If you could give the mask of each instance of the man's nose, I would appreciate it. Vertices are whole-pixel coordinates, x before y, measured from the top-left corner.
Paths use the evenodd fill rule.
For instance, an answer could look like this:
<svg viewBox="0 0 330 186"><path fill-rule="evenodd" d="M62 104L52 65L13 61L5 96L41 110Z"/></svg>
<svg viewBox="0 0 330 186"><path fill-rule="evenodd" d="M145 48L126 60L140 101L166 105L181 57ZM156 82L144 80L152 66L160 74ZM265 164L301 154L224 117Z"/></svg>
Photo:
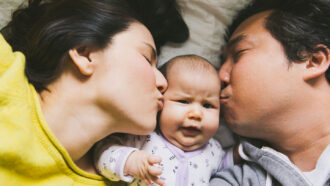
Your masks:
<svg viewBox="0 0 330 186"><path fill-rule="evenodd" d="M227 62L225 63L224 63L221 67L219 71L219 77L221 81L221 89L224 89L230 82L231 67L229 63Z"/></svg>

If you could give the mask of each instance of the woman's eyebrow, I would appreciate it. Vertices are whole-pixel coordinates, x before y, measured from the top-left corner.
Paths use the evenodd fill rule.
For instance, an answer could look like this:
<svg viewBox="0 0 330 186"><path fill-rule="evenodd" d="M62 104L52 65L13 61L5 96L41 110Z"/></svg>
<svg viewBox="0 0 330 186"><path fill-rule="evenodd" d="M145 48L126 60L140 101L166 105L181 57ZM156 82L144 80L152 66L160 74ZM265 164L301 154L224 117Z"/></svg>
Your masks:
<svg viewBox="0 0 330 186"><path fill-rule="evenodd" d="M146 42L143 43L146 44L151 50L152 54L151 58L152 56L152 60L155 60L157 57L157 53L154 47L150 44Z"/></svg>

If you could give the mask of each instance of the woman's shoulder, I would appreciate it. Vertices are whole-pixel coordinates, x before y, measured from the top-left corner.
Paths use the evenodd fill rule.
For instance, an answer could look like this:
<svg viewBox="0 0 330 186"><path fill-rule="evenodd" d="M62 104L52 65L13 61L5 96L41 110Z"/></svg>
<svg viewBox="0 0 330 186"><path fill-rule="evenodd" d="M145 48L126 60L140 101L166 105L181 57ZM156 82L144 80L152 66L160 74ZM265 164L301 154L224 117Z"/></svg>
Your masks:
<svg viewBox="0 0 330 186"><path fill-rule="evenodd" d="M2 35L0 33L0 78L3 76L4 72L8 70L11 67L16 64L17 64L18 67L15 68L19 68L19 67L24 69L25 63L25 59L24 55L20 52L14 52L12 49L12 48Z"/></svg>

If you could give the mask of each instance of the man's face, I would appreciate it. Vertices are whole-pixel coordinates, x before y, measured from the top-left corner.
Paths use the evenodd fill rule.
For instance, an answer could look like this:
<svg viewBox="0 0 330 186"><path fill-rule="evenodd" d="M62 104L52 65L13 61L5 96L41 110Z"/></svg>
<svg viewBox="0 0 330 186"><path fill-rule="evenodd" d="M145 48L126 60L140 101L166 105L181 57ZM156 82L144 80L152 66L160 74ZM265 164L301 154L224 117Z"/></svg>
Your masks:
<svg viewBox="0 0 330 186"><path fill-rule="evenodd" d="M224 54L225 60L219 72L220 79L224 85L221 94L221 110L222 114L229 125L235 132L243 136L262 138L266 136L278 127L279 123L287 118L287 115L293 112L293 108L297 105L295 99L300 96L299 88L301 85L300 72L296 63L290 64L279 41L273 38L271 34L264 28L264 24L265 18L271 13L268 11L254 15L243 22L236 30L231 37Z"/></svg>

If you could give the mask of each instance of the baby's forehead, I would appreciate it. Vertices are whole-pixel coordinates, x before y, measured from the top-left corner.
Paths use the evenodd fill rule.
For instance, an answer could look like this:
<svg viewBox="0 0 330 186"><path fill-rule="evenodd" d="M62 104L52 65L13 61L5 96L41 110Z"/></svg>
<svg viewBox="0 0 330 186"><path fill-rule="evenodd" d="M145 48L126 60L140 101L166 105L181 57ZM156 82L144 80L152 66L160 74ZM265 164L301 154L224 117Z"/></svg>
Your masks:
<svg viewBox="0 0 330 186"><path fill-rule="evenodd" d="M171 74L168 79L168 88L166 92L168 93L168 90L171 94L170 95L182 96L187 97L194 97L196 96L206 98L214 97L218 97L219 95L221 86L220 85L220 81L218 81L217 76L209 73L190 73L186 71L185 71L181 73L171 73Z"/></svg>
<svg viewBox="0 0 330 186"><path fill-rule="evenodd" d="M180 56L176 57L169 61L166 67L167 76L168 75L170 75L171 71L175 71L175 73L190 72L196 74L206 73L217 74L217 72L210 62L203 58L198 56L192 55L187 55L183 56Z"/></svg>
<svg viewBox="0 0 330 186"><path fill-rule="evenodd" d="M172 64L169 64L166 74L168 82L169 89L174 90L178 89L179 90L183 89L196 90L204 90L207 92L211 91L211 92L220 90L220 81L216 69L210 64L202 59L196 58L192 60L185 58L177 58L176 61L173 61Z"/></svg>

